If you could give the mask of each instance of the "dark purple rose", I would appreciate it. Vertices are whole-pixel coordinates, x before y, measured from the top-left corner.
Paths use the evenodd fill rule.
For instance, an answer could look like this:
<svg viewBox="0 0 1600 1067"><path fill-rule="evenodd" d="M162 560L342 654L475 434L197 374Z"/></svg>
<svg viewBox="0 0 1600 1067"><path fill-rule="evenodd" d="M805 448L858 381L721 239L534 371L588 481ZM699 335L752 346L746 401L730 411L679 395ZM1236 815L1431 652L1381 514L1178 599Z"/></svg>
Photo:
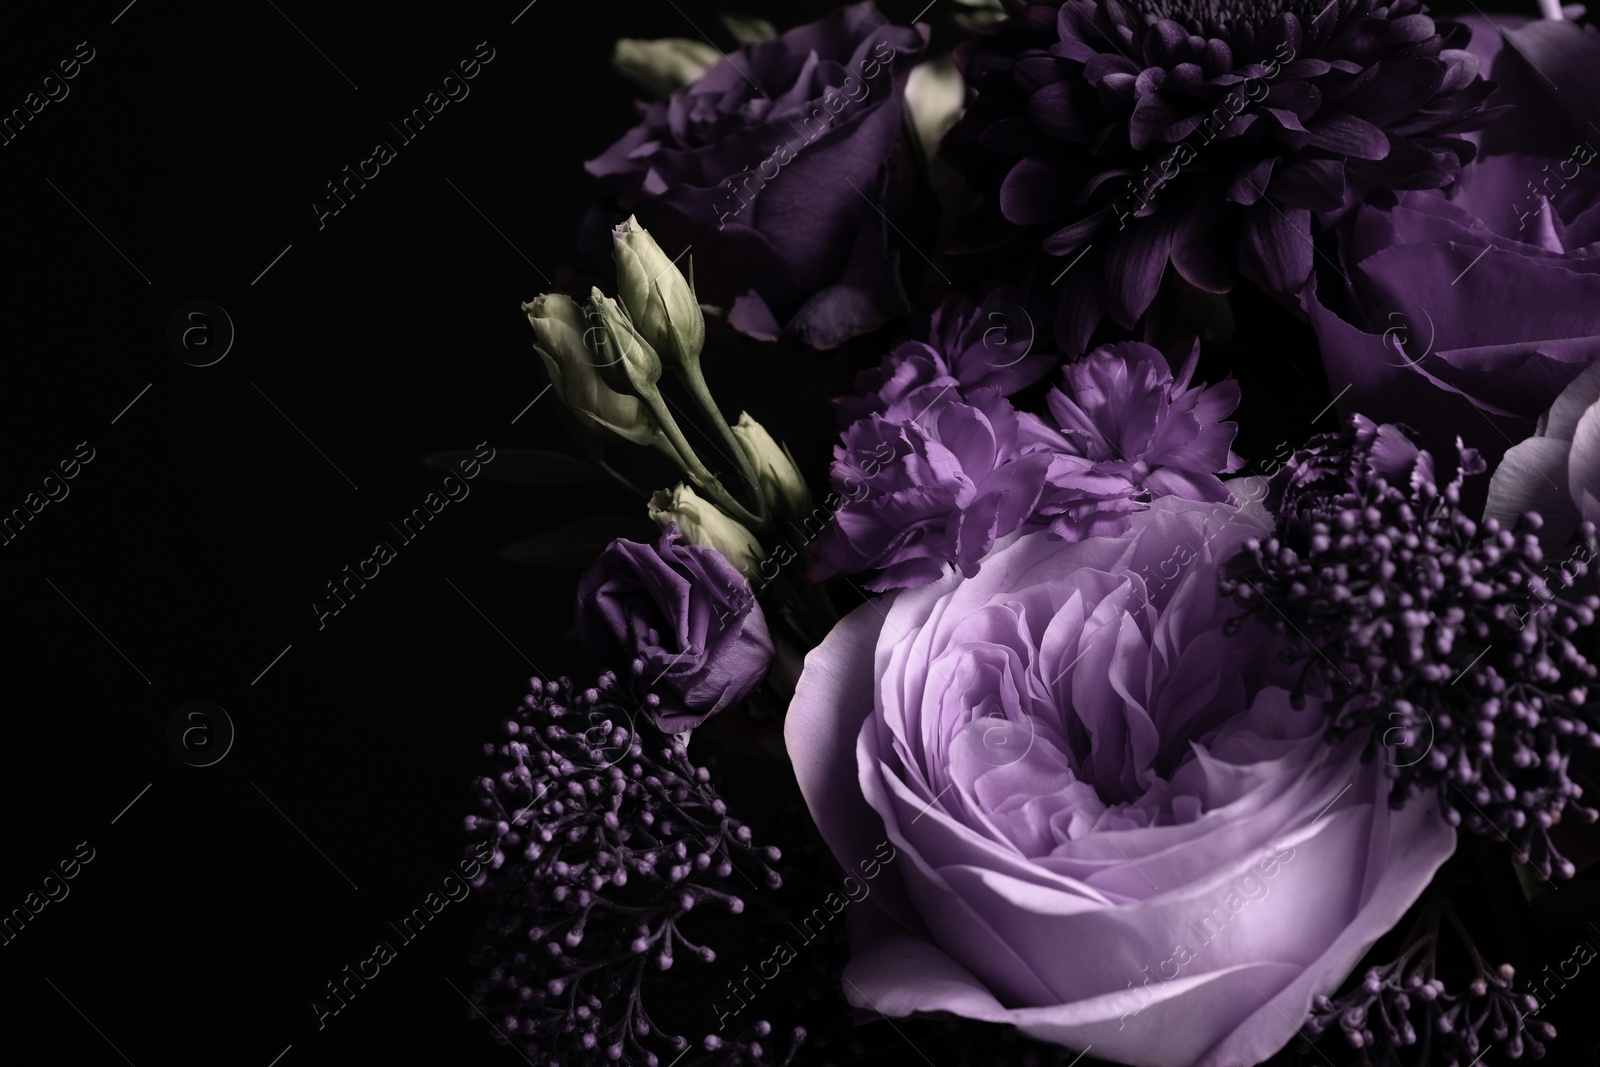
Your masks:
<svg viewBox="0 0 1600 1067"><path fill-rule="evenodd" d="M1244 464L1230 449L1238 427L1224 419L1239 402L1238 384L1230 380L1211 386L1189 386L1200 353L1197 342L1176 378L1161 352L1145 343L1129 342L1100 347L1082 360L1063 368L1066 390L1052 390L1047 401L1056 428L1030 416L1024 420L1023 440L1056 451L1037 512L1051 523L1052 535L1070 540L1126 531L1132 514L1147 507L1146 499L1169 495L1197 501L1226 502L1231 497L1216 473L1233 473Z"/></svg>
<svg viewBox="0 0 1600 1067"><path fill-rule="evenodd" d="M1600 355L1600 162L1595 161L1600 135L1590 128L1586 140L1568 128L1564 112L1524 91L1510 114L1482 132L1486 153L1464 169L1454 189L1403 192L1394 207L1362 206L1337 227L1337 267L1319 257L1318 272L1300 296L1315 331L1342 418L1360 412L1379 422L1405 423L1420 433L1419 444L1441 458L1452 456L1458 433L1492 464L1514 443L1528 436L1565 386ZM1593 96L1571 95L1600 75L1600 35L1565 22L1524 28L1507 48L1496 34L1474 33L1472 44L1493 59L1495 72L1525 62L1515 43L1546 45L1533 60L1563 88L1563 98L1600 122L1600 107Z"/></svg>
<svg viewBox="0 0 1600 1067"><path fill-rule="evenodd" d="M835 450L830 481L840 501L836 514L814 543L813 580L877 569L883 573L865 583L872 590L920 586L938 578L952 561L971 575L995 541L1032 517L1052 457L1042 449L1024 455L1018 444L1019 418L994 386L977 391L964 403L949 389L903 419L873 414L848 426Z"/></svg>
<svg viewBox="0 0 1600 1067"><path fill-rule="evenodd" d="M641 103L642 122L586 167L616 196L622 215L632 213L670 253L693 246L695 288L702 302L731 309L730 322L741 331L767 340L787 335L815 348L831 348L908 310L893 242L895 168L904 146L903 97L907 79L926 42L919 30L891 25L871 2L862 2L768 41L743 46L664 102Z"/></svg>
<svg viewBox="0 0 1600 1067"><path fill-rule="evenodd" d="M763 678L775 651L763 615L744 577L717 550L683 543L675 523L669 523L655 546L618 539L609 544L577 586L576 627L584 643L604 664L630 663L634 673L661 697L656 724L668 734L689 729L748 695Z"/></svg>
<svg viewBox="0 0 1600 1067"><path fill-rule="evenodd" d="M1292 296L1312 270L1311 219L1395 190L1448 187L1475 149L1462 135L1490 118L1477 58L1463 49L1469 32L1460 24L1434 22L1418 0L1245 0L1196 4L1182 0L1006 0L1012 17L994 33L965 43L956 54L977 97L945 142L951 157L992 200L994 216L969 246L1042 245L1049 258L1032 266L1037 288L1058 290L1055 337L1067 353L1082 353L1103 316L1130 328L1154 301L1169 264L1184 281L1207 292L1227 292L1239 272L1272 292Z"/></svg>
<svg viewBox="0 0 1600 1067"><path fill-rule="evenodd" d="M1483 73L1498 89L1491 102L1513 104L1514 121L1497 123L1473 136L1485 155L1508 151L1562 158L1580 141L1595 142L1596 101L1600 99L1600 68L1594 61L1597 30L1573 21L1496 13L1492 16L1475 13L1457 17L1473 30L1469 49L1480 57Z"/></svg>
<svg viewBox="0 0 1600 1067"><path fill-rule="evenodd" d="M1226 631L1238 609L1219 593L1219 567L1245 539L1271 530L1264 513L1237 510L1218 528L1208 527L1218 506L1167 496L1134 517L1127 535L1065 542L1033 530L999 541L975 578L951 574L934 584L885 596L850 613L806 659L784 730L801 790L823 837L846 870L878 873L851 926L852 953L842 987L851 1004L892 1017L935 1011L1016 1026L1029 1036L1137 1067L1235 1067L1262 1062L1292 1039L1318 996L1334 993L1366 951L1408 911L1456 844L1433 796L1391 810L1391 782L1381 761L1364 759L1361 738L1325 742L1326 713L1314 698L1296 710L1289 695L1301 668L1280 658L1284 645L1258 623ZM1177 580L1157 588L1140 574L1171 566Z"/></svg>
<svg viewBox="0 0 1600 1067"><path fill-rule="evenodd" d="M963 291L950 295L932 314L921 333L894 346L878 367L863 371L856 380L857 395L838 399L836 404L845 423L872 413L887 414L893 409L908 409L903 416L889 415L890 419L910 417L950 388L958 399L991 385L1008 397L1042 378L1056 362L1052 356L1032 351L1037 340L1025 309L997 293L980 305Z"/></svg>

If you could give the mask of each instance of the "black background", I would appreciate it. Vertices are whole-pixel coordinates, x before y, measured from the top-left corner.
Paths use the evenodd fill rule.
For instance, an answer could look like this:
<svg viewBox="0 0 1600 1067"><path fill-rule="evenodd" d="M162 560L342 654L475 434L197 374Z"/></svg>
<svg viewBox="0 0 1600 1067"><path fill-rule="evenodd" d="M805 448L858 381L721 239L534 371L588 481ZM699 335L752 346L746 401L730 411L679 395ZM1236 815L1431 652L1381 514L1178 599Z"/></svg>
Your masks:
<svg viewBox="0 0 1600 1067"><path fill-rule="evenodd" d="M6 254L0 512L10 512L86 440L95 457L0 553L6 647L1 912L9 912L84 841L95 857L0 953L9 1042L35 1042L64 1063L215 1063L305 1065L369 1061L521 1063L465 1011L478 897L450 906L409 945L387 930L455 869L482 750L535 668L554 676L584 662L568 633L576 573L519 568L496 557L501 546L595 510L642 518L641 505L609 487L518 488L480 477L411 544L400 545L384 525L420 505L442 476L419 461L439 449L564 447L545 380L518 304L551 287L595 189L581 167L632 124L631 88L607 66L615 38L701 37L732 48L711 3L395 3L334 9L292 0L214 4L114 0L8 12L0 55L0 111L9 111L84 40L95 57L0 155ZM751 367L724 367L725 404L746 404L818 462L831 421L820 402L848 379L819 358L762 385ZM238 732L226 759L208 768L185 766L167 746L167 718L192 698L221 704ZM223 306L238 334L226 359L203 369L184 364L167 345L168 317L195 298ZM410 110L482 42L495 56L414 142L402 145L384 124ZM310 1000L385 939L399 957L320 1030ZM320 629L310 601L385 539L399 556ZM383 139L398 156L320 228L311 203ZM783 27L818 16L828 4L744 4ZM904 23L922 1L888 0L885 14Z"/></svg>

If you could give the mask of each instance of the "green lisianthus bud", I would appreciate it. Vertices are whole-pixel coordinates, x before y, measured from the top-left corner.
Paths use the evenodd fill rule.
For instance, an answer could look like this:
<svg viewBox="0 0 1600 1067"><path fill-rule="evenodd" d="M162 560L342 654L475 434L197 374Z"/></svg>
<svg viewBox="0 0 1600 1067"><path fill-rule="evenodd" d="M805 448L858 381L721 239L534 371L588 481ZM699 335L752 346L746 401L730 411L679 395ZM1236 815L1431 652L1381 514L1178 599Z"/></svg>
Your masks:
<svg viewBox="0 0 1600 1067"><path fill-rule="evenodd" d="M752 577L764 554L759 542L747 528L698 495L687 485L680 483L672 491L660 490L653 494L648 505L648 516L664 529L669 522L676 522L684 541L717 550L737 569L748 578Z"/></svg>
<svg viewBox="0 0 1600 1067"><path fill-rule="evenodd" d="M615 299L606 296L597 288L592 288L590 298L584 309L587 325L582 337L602 377L615 390L639 395L653 391L662 374L662 363L655 349L634 325L626 311Z"/></svg>
<svg viewBox="0 0 1600 1067"><path fill-rule="evenodd" d="M584 333L588 326L582 309L568 296L557 293L542 295L522 306L535 333L535 349L543 360L557 396L571 410L586 415L605 428L628 440L644 445L655 445L661 438L661 434L649 412L636 397L619 393L608 386L601 378L594 355L584 343Z"/></svg>
<svg viewBox="0 0 1600 1067"><path fill-rule="evenodd" d="M787 446L782 446L758 423L745 412L741 412L738 422L730 429L754 468L761 493L775 511L793 517L805 516L811 509L810 493Z"/></svg>
<svg viewBox="0 0 1600 1067"><path fill-rule="evenodd" d="M615 70L650 92L666 97L694 82L721 57L719 52L707 42L681 38L669 38L656 40L620 39L615 43L611 64Z"/></svg>
<svg viewBox="0 0 1600 1067"><path fill-rule="evenodd" d="M613 250L617 269L619 297L636 327L665 360L682 365L691 364L698 360L705 338L705 322L691 283L644 228L632 216L613 230Z"/></svg>

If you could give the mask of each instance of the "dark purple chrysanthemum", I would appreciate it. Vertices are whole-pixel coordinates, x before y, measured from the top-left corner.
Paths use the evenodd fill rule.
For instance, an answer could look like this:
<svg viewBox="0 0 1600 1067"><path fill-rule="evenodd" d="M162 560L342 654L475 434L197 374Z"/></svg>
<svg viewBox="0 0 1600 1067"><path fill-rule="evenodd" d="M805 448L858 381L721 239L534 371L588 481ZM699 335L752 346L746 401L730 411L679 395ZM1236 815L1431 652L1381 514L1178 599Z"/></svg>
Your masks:
<svg viewBox="0 0 1600 1067"><path fill-rule="evenodd" d="M1540 519L1530 512L1512 533L1490 520L1479 526L1457 508L1463 477L1483 472L1482 459L1463 447L1455 480L1438 487L1431 458L1395 426L1378 426L1357 415L1354 431L1317 436L1271 479L1265 503L1277 516L1272 537L1247 543L1223 586L1254 617L1300 645L1303 680L1333 691L1331 734L1370 730L1370 747L1384 747L1397 805L1422 791L1436 792L1449 821L1514 846L1517 860L1530 863L1545 876L1572 877L1575 866L1558 852L1548 832L1566 814L1593 822L1598 812L1580 802L1584 790L1568 776L1575 749L1600 746L1588 698L1598 671L1572 639L1580 628L1593 626L1600 597L1562 595L1588 568L1578 556L1557 567L1547 567L1536 533ZM1592 559L1598 548L1593 525L1579 531Z"/></svg>
<svg viewBox="0 0 1600 1067"><path fill-rule="evenodd" d="M1238 271L1276 294L1293 293L1311 272L1311 215L1338 211L1391 190L1448 187L1476 149L1459 134L1479 128L1499 113L1483 104L1492 87L1478 76L1478 60L1463 48L1471 32L1459 23L1435 23L1418 0L1005 0L1012 17L994 33L963 44L957 59L978 96L945 142L956 162L992 201L977 246L1044 241L1039 285L1060 277L1055 337L1066 352L1081 353L1104 315L1129 328L1153 301L1169 263L1186 282L1209 292L1228 292Z"/></svg>
<svg viewBox="0 0 1600 1067"><path fill-rule="evenodd" d="M1209 386L1190 386L1199 355L1198 343L1176 376L1160 351L1146 344L1131 342L1104 346L1063 369L1065 388L1053 390L1046 401L1058 430L1030 417L1024 420L1023 440L1055 451L1037 512L1056 537L1069 539L1122 533L1150 497L1172 495L1192 500L1222 502L1231 497L1216 474L1238 472L1244 461L1230 450L1238 427L1224 419L1239 403L1239 388L1232 380Z"/></svg>
<svg viewBox="0 0 1600 1067"><path fill-rule="evenodd" d="M477 781L481 813L466 818L466 830L494 845L488 868L472 881L493 899L485 944L474 961L488 971L474 986L473 1005L537 1067L625 1062L660 1065L683 1053L691 1042L656 1025L643 1001L677 953L710 963L716 953L686 937L682 927L692 911L709 908L740 913L745 903L733 890L759 882L776 889L778 850L753 846L749 829L732 817L709 783L709 772L689 761L682 739L663 735L653 724L653 695L638 709L608 673L592 688L578 693L569 682L530 681L531 692L504 728L505 740L484 750L502 761L494 774ZM804 1031L792 1034L787 1055L761 1043L771 1028L758 1020L745 1037L710 1037L700 1044L712 1054L691 1062L722 1067L769 1067L789 1063Z"/></svg>

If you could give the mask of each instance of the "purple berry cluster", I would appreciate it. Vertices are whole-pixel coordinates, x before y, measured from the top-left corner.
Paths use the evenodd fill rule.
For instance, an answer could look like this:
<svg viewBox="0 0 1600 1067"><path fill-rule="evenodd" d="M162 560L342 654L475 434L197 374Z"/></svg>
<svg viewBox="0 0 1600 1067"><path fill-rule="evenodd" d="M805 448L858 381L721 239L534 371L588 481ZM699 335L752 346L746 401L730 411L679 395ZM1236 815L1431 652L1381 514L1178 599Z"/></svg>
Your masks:
<svg viewBox="0 0 1600 1067"><path fill-rule="evenodd" d="M1360 1067L1386 1067L1402 1062L1397 1049L1416 1049L1415 1063L1447 1067L1464 1067L1479 1062L1487 1048L1497 1047L1507 1059L1541 1059L1556 1031L1548 1022L1524 1017L1540 1007L1534 995L1513 991L1514 969L1508 964L1489 968L1472 949L1478 972L1462 993L1450 993L1435 973L1434 934L1416 941L1391 963L1370 967L1357 987L1336 998L1317 995L1301 1035L1311 1044L1336 1029L1351 1048L1360 1050Z"/></svg>
<svg viewBox="0 0 1600 1067"><path fill-rule="evenodd" d="M591 688L578 692L569 681L530 680L531 691L503 727L504 741L484 746L499 767L476 783L480 812L465 819L467 832L493 845L487 869L472 881L492 899L485 943L473 960L487 972L473 987L474 1008L495 1025L500 1042L513 1044L537 1067L624 1062L658 1066L678 1058L692 1042L657 1025L644 1004L660 976L683 956L709 964L716 952L685 935L685 918L709 908L739 914L745 903L732 889L746 884L778 888L778 849L754 846L750 829L732 817L710 784L710 772L689 762L683 738L662 734L653 724L651 693L640 707L609 671ZM786 1056L767 1043L772 1027L758 1021L737 1039L707 1037L700 1058L688 1057L681 1066L760 1067L787 1063L806 1036L801 1029L790 1035Z"/></svg>
<svg viewBox="0 0 1600 1067"><path fill-rule="evenodd" d="M1441 488L1435 481L1432 459L1395 426L1377 426L1357 415L1353 431L1316 437L1272 478L1264 503L1277 517L1272 535L1249 541L1225 574L1223 587L1247 612L1287 639L1302 669L1296 696L1331 694L1331 737L1369 730L1369 753L1382 747L1389 772L1400 784L1391 797L1395 806L1424 791L1436 792L1451 824L1512 843L1518 862L1530 862L1544 876L1572 877L1575 867L1553 845L1549 831L1566 813L1593 822L1597 811L1581 803L1582 789L1568 774L1574 750L1600 745L1589 702L1596 669L1575 642L1594 621L1600 597L1563 595L1587 570L1579 556L1558 568L1547 567L1536 533L1541 520L1530 512L1509 532L1490 520L1479 525L1459 509L1462 479L1485 469L1476 453L1463 447L1457 475ZM1594 528L1586 523L1579 531L1591 559L1596 549Z"/></svg>

